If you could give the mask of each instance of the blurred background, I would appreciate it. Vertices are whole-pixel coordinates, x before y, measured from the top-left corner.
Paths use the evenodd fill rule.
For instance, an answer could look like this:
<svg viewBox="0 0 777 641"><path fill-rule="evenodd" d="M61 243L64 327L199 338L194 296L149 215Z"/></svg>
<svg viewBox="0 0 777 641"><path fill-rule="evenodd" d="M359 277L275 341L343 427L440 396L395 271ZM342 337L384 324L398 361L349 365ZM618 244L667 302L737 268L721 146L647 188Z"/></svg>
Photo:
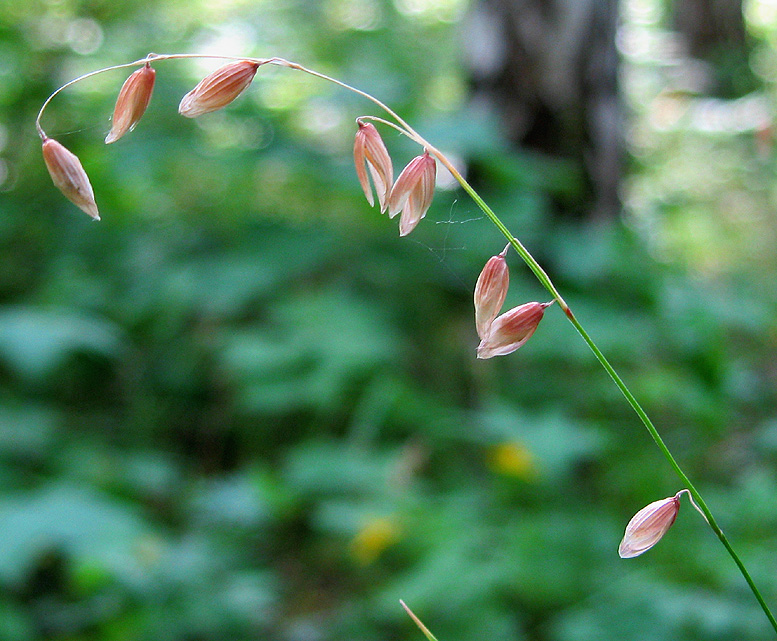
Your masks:
<svg viewBox="0 0 777 641"><path fill-rule="evenodd" d="M61 93L44 116L43 128L79 156L94 186L103 221L96 224L62 197L47 176L34 126L35 113L52 90L82 73L157 53L191 52L286 57L361 87L384 100L460 164L488 202L549 271L572 307L646 408L740 551L769 603L777 606L777 391L777 236L774 131L777 23L776 0L320 0L130 0L6 0L0 4L0 632L3 641L320 641L422 639L398 603L403 598L442 641L747 640L768 638L771 630L726 552L687 503L664 541L642 558L623 562L616 551L628 519L643 506L682 489L638 420L556 306L531 341L515 355L477 362L471 295L478 272L505 241L442 172L431 213L407 239L397 239L397 224L366 206L350 158L357 115L380 114L359 97L297 72L263 66L247 93L225 110L191 121L177 116L177 102L217 61L159 61L154 98L138 129L110 147L102 144L126 69L103 74ZM548 297L512 252L509 306ZM397 171L420 150L391 130L384 131Z"/></svg>

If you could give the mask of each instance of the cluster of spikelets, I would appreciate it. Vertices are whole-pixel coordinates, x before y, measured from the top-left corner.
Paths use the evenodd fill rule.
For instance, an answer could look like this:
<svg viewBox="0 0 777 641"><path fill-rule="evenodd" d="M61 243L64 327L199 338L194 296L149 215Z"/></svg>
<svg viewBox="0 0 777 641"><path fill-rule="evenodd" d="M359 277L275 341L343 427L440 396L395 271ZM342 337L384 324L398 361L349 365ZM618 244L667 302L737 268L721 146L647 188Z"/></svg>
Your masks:
<svg viewBox="0 0 777 641"><path fill-rule="evenodd" d="M520 305L500 314L509 286L509 272L506 261L506 256L511 244L508 244L501 253L489 259L480 274L475 287L474 300L476 330L481 341L477 348L477 357L483 359L509 354L517 350L533 335L544 315L544 311L553 301L545 303L531 302ZM640 555L654 546L673 524L679 511L681 494L687 493L693 505L706 520L706 515L694 504L689 490L685 489L673 496L653 502L642 509L629 521L618 550L620 558L632 558Z"/></svg>
<svg viewBox="0 0 777 641"><path fill-rule="evenodd" d="M401 211L399 226L400 237L409 234L426 214L432 202L436 177L436 160L426 151L409 162L394 183L392 161L382 140L374 125L358 120L358 129L354 144L354 159L360 184L370 205L374 206L374 197L367 170L372 179L381 213L388 212L389 217L393 218Z"/></svg>
<svg viewBox="0 0 777 641"><path fill-rule="evenodd" d="M481 341L477 348L477 357L483 359L509 354L517 350L533 335L544 315L544 311L553 301L545 303L531 302L515 307L500 315L509 287L509 272L505 258L511 244L508 244L501 253L489 259L478 278L474 293L474 299L476 330Z"/></svg>
<svg viewBox="0 0 777 641"><path fill-rule="evenodd" d="M370 205L375 203L367 172L372 176L381 212L388 212L391 218L402 212L399 228L401 236L407 235L427 213L433 197L436 177L436 161L427 151L412 160L403 170L394 183L392 162L383 142L374 126L359 120L354 147L354 156L358 178ZM193 118L221 109L236 99L251 83L261 63L250 60L240 60L223 66L207 76L182 98L178 112L185 117ZM100 217L91 184L78 158L57 141L43 135L43 154L46 165L54 183L69 200L97 221ZM152 96L156 73L147 61L144 66L130 75L120 90L114 110L111 129L105 139L105 143L113 143L132 130L144 114Z"/></svg>
<svg viewBox="0 0 777 641"><path fill-rule="evenodd" d="M223 66L207 76L193 89L183 97L179 106L179 114L191 118L220 109L235 100L251 83L260 65L258 61L240 60ZM97 221L100 217L91 184L78 158L57 141L43 135L43 154L45 163L54 183L69 200ZM105 143L113 143L133 129L143 115L150 101L155 81L155 72L148 62L143 67L130 75L120 90L114 110L111 130L105 138Z"/></svg>
<svg viewBox="0 0 777 641"><path fill-rule="evenodd" d="M358 118L354 147L354 158L357 176L370 206L374 206L376 196L381 213L387 212L391 219L402 211L399 223L400 237L409 234L426 214L432 202L436 177L436 162L427 149L409 162L394 182L392 161L384 143L374 125ZM509 280L505 257L508 248L489 260L478 280L475 292L476 325L481 341L477 351L479 359L511 353L523 345L534 332L549 303L528 303L498 316L506 295ZM179 106L179 114L192 118L223 108L237 98L251 83L261 63L250 60L239 60L225 65L208 75L183 97ZM91 184L78 158L57 141L43 134L43 157L54 182L67 198L93 218L99 221L99 214ZM121 87L114 110L111 129L105 139L105 143L113 143L132 130L144 114L152 96L156 73L147 61L142 67L131 74Z"/></svg>
<svg viewBox="0 0 777 641"><path fill-rule="evenodd" d="M394 218L400 211L399 236L408 235L426 214L432 202L436 176L436 162L428 150L411 160L394 181L392 160L375 126L358 118L358 129L354 144L354 158L358 179L370 206L374 206L376 195L380 211ZM480 342L477 348L477 358L484 359L509 354L517 350L533 335L544 315L544 310L553 303L528 302L500 314L509 286L509 272L506 262L509 243L502 252L488 260L478 278L474 293L475 323ZM182 98L179 107L179 114L192 118L223 108L237 98L251 83L261 63L250 60L240 60L223 66L207 76ZM100 219L91 184L78 158L57 141L45 135L42 131L44 160L53 181L66 197L95 220ZM680 505L680 496L689 490L682 490L674 496L653 502L638 512L629 522L619 548L621 558L636 557L655 545L675 521ZM130 75L120 90L114 110L111 129L105 139L106 144L113 143L132 130L144 114L152 96L155 80L155 70L147 63ZM706 518L691 498L692 505Z"/></svg>

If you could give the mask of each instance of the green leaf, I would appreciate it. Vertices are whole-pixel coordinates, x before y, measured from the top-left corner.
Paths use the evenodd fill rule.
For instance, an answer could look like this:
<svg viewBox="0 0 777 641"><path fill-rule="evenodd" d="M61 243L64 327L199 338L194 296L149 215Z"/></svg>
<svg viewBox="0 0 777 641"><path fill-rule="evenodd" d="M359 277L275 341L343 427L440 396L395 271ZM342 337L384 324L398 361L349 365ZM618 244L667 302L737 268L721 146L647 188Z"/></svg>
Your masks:
<svg viewBox="0 0 777 641"><path fill-rule="evenodd" d="M108 321L66 310L41 310L25 307L6 307L0 311L0 356L24 378L38 382L63 365L67 357L75 353L89 353L111 358L119 354L123 346L119 329Z"/></svg>

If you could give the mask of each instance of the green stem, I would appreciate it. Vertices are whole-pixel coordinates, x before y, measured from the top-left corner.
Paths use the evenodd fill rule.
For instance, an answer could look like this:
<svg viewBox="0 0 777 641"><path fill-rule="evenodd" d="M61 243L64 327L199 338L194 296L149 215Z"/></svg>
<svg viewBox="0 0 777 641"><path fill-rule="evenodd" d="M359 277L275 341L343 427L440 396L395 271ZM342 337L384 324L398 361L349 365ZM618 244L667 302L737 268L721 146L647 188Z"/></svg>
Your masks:
<svg viewBox="0 0 777 641"><path fill-rule="evenodd" d="M437 641L436 637L430 631L413 612L406 604L403 600L400 600L400 603L407 613L422 632L428 641Z"/></svg>

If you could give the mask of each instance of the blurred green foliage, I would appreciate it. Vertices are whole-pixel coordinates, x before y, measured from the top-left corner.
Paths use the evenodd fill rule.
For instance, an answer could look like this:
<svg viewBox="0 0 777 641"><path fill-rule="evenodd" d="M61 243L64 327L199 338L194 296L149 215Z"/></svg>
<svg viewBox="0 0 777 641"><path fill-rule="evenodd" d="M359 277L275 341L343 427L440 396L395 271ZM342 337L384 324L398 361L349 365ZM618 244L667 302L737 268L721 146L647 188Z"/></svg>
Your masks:
<svg viewBox="0 0 777 641"><path fill-rule="evenodd" d="M55 0L0 3L0 155L2 212L0 226L0 638L10 641L390 640L422 638L397 603L402 597L441 640L764 639L768 624L724 551L688 505L662 544L640 559L622 562L615 553L626 522L643 505L681 489L636 418L559 311L552 307L531 343L511 357L477 362L470 293L480 268L505 243L461 192L440 190L428 217L408 239L397 240L396 224L366 207L349 158L356 115L375 112L364 102L332 86L286 70L262 68L251 90L228 109L192 122L176 115L177 100L212 67L188 61L159 62L155 98L136 131L109 148L101 144L125 70L104 74L61 94L44 117L44 129L79 155L94 185L104 221L93 225L50 185L32 122L49 92L79 74L156 52L192 51L286 57L353 83L388 102L440 147L475 168L482 194L555 277L572 307L646 407L738 546L770 603L777 603L773 555L777 539L776 305L774 231L774 152L755 156L753 131L701 132L683 121L669 131L650 126L661 101L635 110L635 155L626 220L571 225L551 219L549 203L576 199L581 179L574 167L506 149L495 116L468 102L459 53L467 5L457 0L196 1L126 2ZM512 282L508 305L546 297L511 253ZM650 96L663 67L631 59L635 87ZM419 151L388 130L384 137L398 167ZM759 32L761 65L774 60L774 31ZM772 86L765 82L761 99L771 106Z"/></svg>

